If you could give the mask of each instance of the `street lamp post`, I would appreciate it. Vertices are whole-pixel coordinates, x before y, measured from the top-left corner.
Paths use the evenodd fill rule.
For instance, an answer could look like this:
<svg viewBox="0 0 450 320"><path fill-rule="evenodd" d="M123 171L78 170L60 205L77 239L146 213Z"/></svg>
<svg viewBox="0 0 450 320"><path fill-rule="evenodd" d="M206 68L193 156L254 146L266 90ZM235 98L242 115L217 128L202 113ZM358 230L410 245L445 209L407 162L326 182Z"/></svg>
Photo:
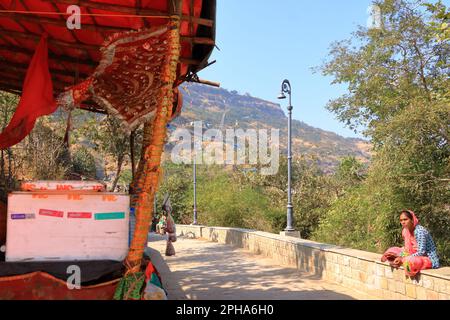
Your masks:
<svg viewBox="0 0 450 320"><path fill-rule="evenodd" d="M195 225L197 225L197 211L196 192L196 154L195 152L193 163L193 188L194 200L193 215L194 219L192 224Z"/></svg>
<svg viewBox="0 0 450 320"><path fill-rule="evenodd" d="M293 224L293 208L291 194L291 165L292 161L291 146L291 137L292 109L293 109L291 101L291 86L289 80L283 80L281 87L281 92L277 99L285 99L286 97L285 93L289 94L289 104L287 108L288 112L288 154L287 158L288 162L288 192L287 215L287 226L284 231L291 232L295 231Z"/></svg>

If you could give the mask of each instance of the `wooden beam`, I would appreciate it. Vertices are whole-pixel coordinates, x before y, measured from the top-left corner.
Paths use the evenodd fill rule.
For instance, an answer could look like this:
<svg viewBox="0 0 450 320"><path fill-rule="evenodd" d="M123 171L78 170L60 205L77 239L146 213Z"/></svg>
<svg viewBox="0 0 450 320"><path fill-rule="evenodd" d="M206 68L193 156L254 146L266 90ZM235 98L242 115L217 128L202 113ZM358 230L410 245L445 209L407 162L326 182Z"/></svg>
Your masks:
<svg viewBox="0 0 450 320"><path fill-rule="evenodd" d="M27 72L29 65L25 64L14 62L7 60L1 60L0 58L0 66L2 66L2 70L4 68L14 68L19 70L23 70L26 74L26 70ZM51 73L64 76L75 77L75 73L67 70L63 70L51 68L49 68ZM90 74L83 73L79 73L80 76L84 77L88 77L89 75Z"/></svg>
<svg viewBox="0 0 450 320"><path fill-rule="evenodd" d="M194 0L190 0L190 8L189 6L190 13L190 17L191 19L189 21L189 33L190 35L194 35L194 24L192 20L192 18L194 15ZM194 50L194 45L192 42L190 45L191 52L195 51ZM192 69L190 66L189 70Z"/></svg>
<svg viewBox="0 0 450 320"><path fill-rule="evenodd" d="M67 29L65 20L48 18L45 17L26 15L16 13L12 13L0 12L0 17L10 18L16 21L21 21L30 22L42 25L43 24L48 24L62 27ZM82 27L83 30L98 31L110 32L111 33L122 32L131 28L119 27L113 27L97 25L89 24L83 24Z"/></svg>
<svg viewBox="0 0 450 320"><path fill-rule="evenodd" d="M94 112L103 114L107 114L107 113L104 109L100 107L94 102L90 100L86 101L80 105L79 109L85 110L90 112ZM22 94L22 90L20 86L8 84L9 85L2 84L0 80L0 91L3 91L18 95L20 96Z"/></svg>
<svg viewBox="0 0 450 320"><path fill-rule="evenodd" d="M86 59L81 59L73 58L69 56L56 55L56 54L49 52L49 59L58 61L62 61L76 64L81 65L85 65L89 67L96 67L99 63L92 60ZM24 48L18 46L10 45L4 45L0 44L0 50L6 50L11 52L12 53L22 53L27 55L30 57L30 61L35 51Z"/></svg>
<svg viewBox="0 0 450 320"><path fill-rule="evenodd" d="M72 5L77 5L81 7L88 7L94 9L123 13L128 15L145 16L141 18L149 17L162 18L169 18L171 14L164 11L149 9L140 9L133 7L129 7L120 5L112 4L107 4L94 2L83 0L40 0L45 2L49 2ZM209 27L211 27L215 24L213 20L195 17L185 16L187 15L181 15L181 19L189 21L191 19L195 23ZM169 6L172 0L168 0Z"/></svg>
<svg viewBox="0 0 450 320"><path fill-rule="evenodd" d="M192 19L192 22L197 23L195 24L202 25L208 27L213 27L214 25L214 21L209 19L199 18L198 17L182 15L181 18L184 21Z"/></svg>
<svg viewBox="0 0 450 320"><path fill-rule="evenodd" d="M9 83L5 83L0 80L0 90L4 90L5 91L9 90L13 90L17 92L18 92L19 96L20 95L22 91L22 87L17 84Z"/></svg>
<svg viewBox="0 0 450 320"><path fill-rule="evenodd" d="M191 82L203 84L215 87L220 87L220 83L219 82L215 82L207 80L201 79L194 80L194 79L183 77L185 78L179 78L179 80L189 82Z"/></svg>
<svg viewBox="0 0 450 320"><path fill-rule="evenodd" d="M189 10L190 8L189 25L190 35L194 35L194 24L192 18L194 15L194 0L190 0L190 5Z"/></svg>
<svg viewBox="0 0 450 320"><path fill-rule="evenodd" d="M4 91L12 94L18 95L22 94L20 93L22 92L17 89L12 89L5 87L4 88L1 84L0 87L0 91Z"/></svg>
<svg viewBox="0 0 450 320"><path fill-rule="evenodd" d="M102 46L98 45L94 45L84 44L77 42L71 43L53 39L49 37L48 42L48 43L56 46L67 47L72 49L76 49L84 53L86 53L81 49L90 50L97 50ZM0 32L1 34L13 37L19 37L25 39L33 40L37 42L38 41L39 41L41 36L36 34L17 32L19 31L14 31L1 29Z"/></svg>
<svg viewBox="0 0 450 320"><path fill-rule="evenodd" d="M102 31L97 31L97 33L100 33L102 38L105 39L108 37L106 36L105 35ZM92 17L92 20L94 24L97 28L98 30L98 26L96 22L95 17ZM77 72L76 79L77 84L78 82L79 74ZM90 13L90 8L85 9ZM72 31L73 33L73 30ZM78 72L78 69L77 70Z"/></svg>
<svg viewBox="0 0 450 320"><path fill-rule="evenodd" d="M3 88L7 88L18 91L21 93L22 91L23 84L23 80L21 80L14 78L9 77L7 78L2 77L1 79L0 77L0 84ZM56 86L54 83L54 94L57 95L65 90L65 88L60 85L56 84Z"/></svg>
<svg viewBox="0 0 450 320"><path fill-rule="evenodd" d="M66 62L72 63L75 65L84 65L88 67L92 68L92 72L98 66L98 62L93 61L95 60L81 59L73 58L69 56L65 56L53 54L54 53L49 53L49 59L61 62L61 61ZM12 54L17 53L21 53L29 56L30 61L34 53L34 51L24 48L16 46L10 45L4 45L0 44L0 50L5 50L11 52ZM196 59L186 58L180 57L180 63L191 65L198 65L202 62Z"/></svg>
<svg viewBox="0 0 450 320"><path fill-rule="evenodd" d="M21 21L16 21L23 29L27 31L27 33L32 31L28 28L28 26L24 25L23 25ZM18 0L19 3L28 11L29 11L29 9L27 5L22 0ZM37 27L39 28L40 32L44 33L45 31L45 30L42 25L38 24ZM67 68L63 65L61 66L65 69ZM51 51L50 47L48 51ZM55 5L52 6L55 8Z"/></svg>
<svg viewBox="0 0 450 320"><path fill-rule="evenodd" d="M188 58L180 57L179 61L184 64L191 65L200 65L201 61L199 60Z"/></svg>
<svg viewBox="0 0 450 320"><path fill-rule="evenodd" d="M2 75L0 81L2 80L6 80L8 82L2 82L8 85L10 81L14 81L12 83L17 85L21 88L22 88L24 79L25 77L25 73L20 72L20 70L15 70L15 68L10 66L10 70L17 71L13 73L2 73ZM53 86L55 88L62 91L67 87L74 85L74 83L70 83L59 78L55 78L55 76L52 76Z"/></svg>
<svg viewBox="0 0 450 320"><path fill-rule="evenodd" d="M168 8L167 7L168 13L168 14L172 16L176 16L181 18L182 14L182 0L167 0L167 4Z"/></svg>
<svg viewBox="0 0 450 320"><path fill-rule="evenodd" d="M85 0L40 0L46 2L51 2L59 4L77 5L81 7L88 7L94 9L123 13L131 15L135 15L139 16L142 15L160 17L166 17L168 16L167 12L151 9L140 9L136 10L136 8L124 6L122 5L93 2Z"/></svg>
<svg viewBox="0 0 450 320"><path fill-rule="evenodd" d="M10 88L16 89L22 91L23 81L17 77L14 78L14 77L2 75L2 77L0 79L0 85L2 84L7 87ZM57 83L54 83L54 88L57 89L56 91L60 92L64 90L64 87Z"/></svg>
<svg viewBox="0 0 450 320"><path fill-rule="evenodd" d="M107 112L92 100L88 100L80 104L79 110L80 109L85 110L87 111L99 113L103 114L107 114Z"/></svg>
<svg viewBox="0 0 450 320"><path fill-rule="evenodd" d="M102 47L99 45L83 44L78 42L74 43L70 43L50 38L49 37L48 43L53 45L72 48L73 49L77 49L81 51L81 49L90 50L98 50ZM4 30L0 30L3 35L5 35L38 41L40 40L40 36L35 34L25 33L20 32L16 31ZM203 44L215 46L215 41L209 38L198 37L194 37L182 36L181 41L191 42L195 44Z"/></svg>
<svg viewBox="0 0 450 320"><path fill-rule="evenodd" d="M22 84L24 80L26 75L27 69L18 65L13 64L8 61L0 61L0 72L1 78L10 78L18 80ZM69 75L62 74L68 72L64 70L58 70L58 72L51 72L51 76L54 83L59 84L64 84L63 88L66 86L70 86L74 85L73 81L68 81L57 76L65 76L72 77ZM8 71L10 72L3 72Z"/></svg>
<svg viewBox="0 0 450 320"><path fill-rule="evenodd" d="M214 46L215 45L215 41L210 38L202 37L195 37L181 36L180 39L181 41L188 42L195 44L202 44Z"/></svg>
<svg viewBox="0 0 450 320"><path fill-rule="evenodd" d="M69 30L69 31L73 38L77 43L80 43L80 39L79 39L73 29ZM59 8L57 6L54 2L51 2L51 5L55 12L58 12ZM59 15L61 19L65 24L66 18L62 13ZM84 48L84 54L86 57L90 57L90 55L86 48L85 50Z"/></svg>

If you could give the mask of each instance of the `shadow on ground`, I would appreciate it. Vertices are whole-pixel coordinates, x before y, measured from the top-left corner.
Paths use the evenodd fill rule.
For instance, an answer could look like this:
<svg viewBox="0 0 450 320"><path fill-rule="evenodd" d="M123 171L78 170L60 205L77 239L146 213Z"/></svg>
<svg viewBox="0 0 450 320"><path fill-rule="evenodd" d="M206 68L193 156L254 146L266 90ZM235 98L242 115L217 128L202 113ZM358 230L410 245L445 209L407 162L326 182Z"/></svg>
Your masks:
<svg viewBox="0 0 450 320"><path fill-rule="evenodd" d="M226 245L209 242L202 240L195 240L181 237L175 244L176 255L171 257L164 256L165 248L165 238L155 234L150 234L147 252L163 278L163 283L169 294L169 299L180 300L178 299L225 300L231 299L236 300L248 299L253 300L344 300L355 299L349 289L319 280L313 275L306 275L293 268L277 266L275 261Z"/></svg>

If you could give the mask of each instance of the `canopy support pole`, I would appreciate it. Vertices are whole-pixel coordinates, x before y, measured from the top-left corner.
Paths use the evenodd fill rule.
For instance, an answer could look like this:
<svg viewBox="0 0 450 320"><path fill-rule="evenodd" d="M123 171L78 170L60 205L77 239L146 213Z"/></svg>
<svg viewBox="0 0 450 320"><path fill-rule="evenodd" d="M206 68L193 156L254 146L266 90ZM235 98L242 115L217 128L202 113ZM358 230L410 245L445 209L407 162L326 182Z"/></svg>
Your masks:
<svg viewBox="0 0 450 320"><path fill-rule="evenodd" d="M131 205L135 204L136 224L128 255L125 261L126 269L126 275L137 273L141 271L141 263L147 243L149 228L152 218L154 197L157 190L161 174L160 164L166 138L167 124L171 119L173 103L173 86L176 79L176 71L180 53L180 39L179 28L180 24L179 21L172 22L174 28L169 31L170 48L167 55L170 59L166 64L165 70L163 74L164 80L164 84L161 89L160 100L152 125L146 122L144 132L144 138L149 140L143 142L143 154L144 164L136 174L135 182L133 188L134 198Z"/></svg>

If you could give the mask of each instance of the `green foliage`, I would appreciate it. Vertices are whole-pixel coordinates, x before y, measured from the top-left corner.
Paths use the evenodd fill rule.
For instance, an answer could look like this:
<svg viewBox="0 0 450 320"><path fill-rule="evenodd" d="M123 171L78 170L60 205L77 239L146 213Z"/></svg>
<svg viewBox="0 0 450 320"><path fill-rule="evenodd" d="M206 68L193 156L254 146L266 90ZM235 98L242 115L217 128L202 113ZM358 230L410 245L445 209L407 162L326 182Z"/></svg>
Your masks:
<svg viewBox="0 0 450 320"><path fill-rule="evenodd" d="M338 166L336 173L336 179L341 182L348 186L354 185L356 183L361 182L364 178L365 173L364 172L365 169L363 164L356 159L355 157L351 156L347 156L342 159Z"/></svg>
<svg viewBox="0 0 450 320"><path fill-rule="evenodd" d="M8 124L14 112L19 100L18 96L13 94L1 91L0 92L0 129L3 130Z"/></svg>
<svg viewBox="0 0 450 320"><path fill-rule="evenodd" d="M157 210L161 211L161 203L166 193L170 195L171 204L173 209L173 217L177 223L189 224L193 222L191 201L192 183L192 175L191 166L182 165L178 165L168 162L164 164L164 178L158 191L157 200L158 205Z"/></svg>
<svg viewBox="0 0 450 320"><path fill-rule="evenodd" d="M80 175L90 179L96 179L96 172L95 159L87 148L82 146L76 150L72 155L72 171Z"/></svg>
<svg viewBox="0 0 450 320"><path fill-rule="evenodd" d="M320 169L316 158L308 159L303 157L294 162L293 170L298 178L293 182L293 196L294 216L295 228L300 231L302 238L310 238L311 234L317 227L320 220L326 212L334 199L333 195L335 191L330 177L323 174Z"/></svg>
<svg viewBox="0 0 450 320"><path fill-rule="evenodd" d="M291 184L294 212L294 227L299 230L303 238L309 238L311 234L318 226L320 219L324 216L339 190L339 186L332 177L325 175L320 169L317 158L313 157L302 157L293 159L291 176L292 184ZM287 203L287 157L281 157L279 170L276 175L261 176L258 171L251 173L245 173L235 174L239 185L248 185L258 190L266 197L269 202L269 207L277 209L278 214L268 214L268 218L271 222L273 232L278 232L286 227Z"/></svg>
<svg viewBox="0 0 450 320"><path fill-rule="evenodd" d="M8 191L14 190L17 181L18 168L17 160L18 162L17 152L12 148L8 148L8 149L0 151L0 200L6 201ZM14 112L19 99L20 98L16 95L0 91L0 131L2 131L8 124Z"/></svg>
<svg viewBox="0 0 450 320"><path fill-rule="evenodd" d="M208 166L198 165L197 170L197 200L198 222L205 225L246 228L274 232L278 232L285 221L285 215L284 210L274 209L269 200L264 194L261 189L248 184L244 185L240 184L236 177L232 172L216 166ZM193 223L193 185L192 166L184 166L167 163L165 167L165 178L158 192L160 200L166 192L170 194L175 220L179 223Z"/></svg>
<svg viewBox="0 0 450 320"><path fill-rule="evenodd" d="M433 13L436 18L436 21L431 21L431 25L435 32L436 39L439 41L446 41L450 40L450 30L449 26L450 20L450 13L447 9L445 5L444 6L441 0L434 4L432 3L425 3L425 5L429 11Z"/></svg>
<svg viewBox="0 0 450 320"><path fill-rule="evenodd" d="M337 114L338 118L346 123L352 128L356 128L360 125L367 126L366 134L371 134L376 129L378 124L388 121L399 111L405 108L413 101L430 101L433 97L432 93L443 90L443 82L447 83L448 90L448 69L449 43L438 41L434 36L434 29L429 25L439 19L429 11L423 12L424 7L416 4L424 1L390 0L377 2L383 14L384 22L382 30L361 28L353 34L353 39L362 44L359 48L352 47L352 41L348 40L334 43L330 52L331 59L322 67L323 74L334 78L333 83L348 83L348 93L328 103L328 109Z"/></svg>
<svg viewBox="0 0 450 320"><path fill-rule="evenodd" d="M199 208L203 208L205 214L203 218L199 216L199 221L211 225L246 228L272 232L276 226L276 219L284 211L272 209L269 202L259 188L254 188L250 185L242 185L237 183L230 174L213 167L207 170L201 180L202 184L199 185Z"/></svg>
<svg viewBox="0 0 450 320"><path fill-rule="evenodd" d="M63 180L70 169L70 164L67 157L67 150L64 145L63 141L63 137L57 135L53 131L46 123L45 119L39 119L36 123L34 128L30 134L25 140L24 145L25 152L24 157L25 162L24 165L29 179L44 180Z"/></svg>
<svg viewBox="0 0 450 320"><path fill-rule="evenodd" d="M122 171L118 181L119 182L117 183L123 187L129 188L128 187L132 181L132 173L130 169L126 169Z"/></svg>
<svg viewBox="0 0 450 320"><path fill-rule="evenodd" d="M381 252L388 247L399 243L400 231L397 214L399 206L401 208L400 202L392 197L393 193L384 184L370 183L365 183L352 188L334 202L324 218L320 222L319 228L314 233L312 237L316 241L336 244L369 251Z"/></svg>
<svg viewBox="0 0 450 320"><path fill-rule="evenodd" d="M437 244L441 257L446 263L450 263L450 209L448 205L448 184L450 180L450 147L448 138L450 133L450 129L448 125L450 117L450 110L446 103L435 103L431 105L411 105L398 115L394 120L383 127L383 132L389 132L383 138L385 144L378 154L376 165L383 171L396 194L400 198L402 205L417 212L422 224L430 230Z"/></svg>
<svg viewBox="0 0 450 320"><path fill-rule="evenodd" d="M74 114L74 124L73 139L72 143L91 147L91 154L96 155L105 163L105 169L110 167L115 168L111 185L110 190L114 191L119 184L122 191L130 182L126 183L127 177L122 175L122 171L126 165L127 160L130 158L130 135L125 132L121 127L119 121L110 116L98 115L94 115L85 111L77 110ZM136 144L134 145L135 155L135 159L139 159L139 154L138 149L142 139L141 134L141 130L137 130L135 135L136 139Z"/></svg>
<svg viewBox="0 0 450 320"><path fill-rule="evenodd" d="M280 168L276 175L264 176L260 175L258 165L254 172L238 167L226 169L216 166L197 166L197 203L199 223L214 226L240 227L277 233L286 227L287 181L287 158L280 158ZM292 166L292 186L295 228L300 231L303 238L309 238L317 228L320 220L324 217L337 196L343 193L346 184L357 185L365 174L361 163L350 157L343 160L340 173L335 176L324 175L320 170L315 157L303 157L294 159ZM169 193L174 211L174 216L177 222L187 224L192 223L193 215L193 185L192 166L184 166L165 163L165 178L158 193L160 200L165 193Z"/></svg>
<svg viewBox="0 0 450 320"><path fill-rule="evenodd" d="M450 209L448 205L448 185L450 173L449 124L450 117L449 98L448 58L450 51L449 43L436 36L436 25L444 19L448 11L442 3L424 6L424 1L387 0L378 2L384 19L383 28L368 30L361 28L353 35L363 45L352 47L351 41L335 42L330 53L331 59L322 68L323 74L335 77L333 83L348 83L348 93L330 102L328 108L353 129L361 125L366 127L365 133L372 138L376 153L366 179L352 188L352 179L348 180L348 163L342 163L336 175L346 192L335 202L315 233L315 239L380 252L400 241L399 210L406 208L416 211L422 224L429 229L436 243L443 264L450 264Z"/></svg>

